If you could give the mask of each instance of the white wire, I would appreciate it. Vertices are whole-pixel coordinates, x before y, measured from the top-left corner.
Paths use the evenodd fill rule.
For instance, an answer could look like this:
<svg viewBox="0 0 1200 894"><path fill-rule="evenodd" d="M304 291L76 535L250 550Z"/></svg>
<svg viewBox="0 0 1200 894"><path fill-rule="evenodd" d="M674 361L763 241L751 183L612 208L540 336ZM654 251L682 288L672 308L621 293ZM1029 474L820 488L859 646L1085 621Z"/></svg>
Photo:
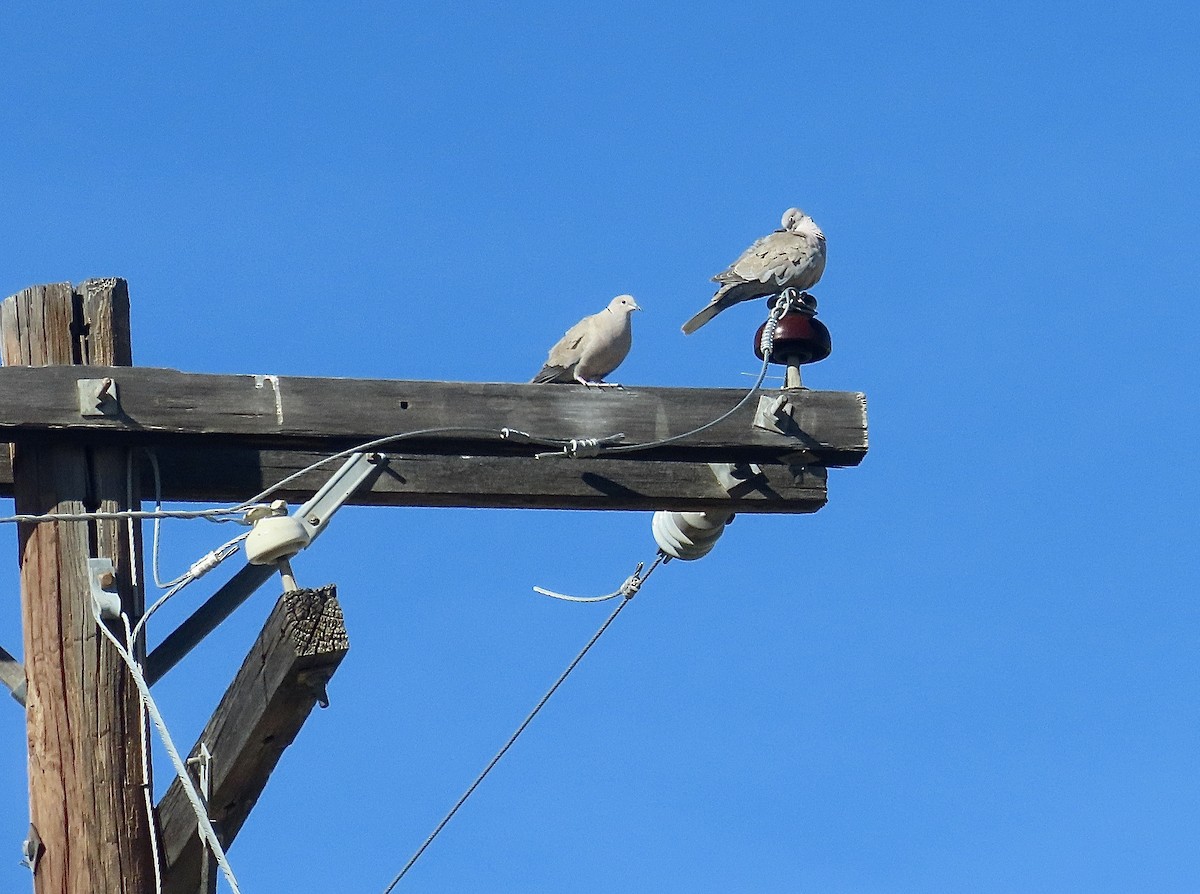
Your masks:
<svg viewBox="0 0 1200 894"><path fill-rule="evenodd" d="M152 575L156 586L161 589L168 589L179 584L188 577L187 573L165 583L160 579L160 548L161 526L162 519L157 517L153 519L152 536ZM156 511L161 511L161 472L155 451L147 448L146 453L151 465L154 483L154 506Z"/></svg>
<svg viewBox="0 0 1200 894"><path fill-rule="evenodd" d="M198 510L125 510L101 512L22 514L0 517L0 524L26 523L35 524L62 521L118 520L131 519L204 519L216 522L235 522L250 525L244 516L251 509L264 505L262 501L289 483L330 462L346 458L355 453L366 452L387 444L410 438L434 434L488 434L503 437L504 429L456 427L436 427L393 434L366 442L322 458L276 482L252 498L230 507L214 507ZM557 443L563 443L562 439L553 439Z"/></svg>
<svg viewBox="0 0 1200 894"><path fill-rule="evenodd" d="M231 521L242 522L240 516L252 506L241 504L235 507L217 507L200 510L161 510L155 511L133 510L100 511L73 513L19 514L0 518L0 524L13 524L26 523L35 524L62 521L123 520L129 519L138 520L161 518L195 519L200 518L226 522Z"/></svg>
<svg viewBox="0 0 1200 894"><path fill-rule="evenodd" d="M141 786L143 792L147 815L155 881L155 894L162 894L162 875L161 856L158 841L149 774L150 760L148 742L147 713L145 705L139 697L139 730L142 777ZM130 627L128 614L122 613L122 620L126 635L127 651L133 655L136 641L134 630Z"/></svg>
<svg viewBox="0 0 1200 894"><path fill-rule="evenodd" d="M234 894L240 894L240 889L205 807L175 746L164 721L152 697L138 662L109 629L100 616L98 604L92 599L92 612L100 631L112 644L127 666L140 694L144 705L154 723L164 747L174 767L178 778L197 818L201 833L211 849Z"/></svg>
<svg viewBox="0 0 1200 894"><path fill-rule="evenodd" d="M539 594L560 600L578 603L596 603L610 600L623 594L620 590L602 596L588 597L575 596L561 593L537 586L531 588Z"/></svg>
<svg viewBox="0 0 1200 894"><path fill-rule="evenodd" d="M645 563L639 562L633 574L625 580L619 588L611 593L602 596L588 597L572 596L536 586L532 588L535 592L556 599L578 603L596 603L606 601L623 596L627 598L635 594L642 583L641 571Z"/></svg>
<svg viewBox="0 0 1200 894"><path fill-rule="evenodd" d="M169 600L186 586L213 569L237 552L239 544L248 537L250 532L245 532L232 539L195 562L188 571L170 585L170 589L156 600L144 613L135 626L135 634L139 634L150 617Z"/></svg>

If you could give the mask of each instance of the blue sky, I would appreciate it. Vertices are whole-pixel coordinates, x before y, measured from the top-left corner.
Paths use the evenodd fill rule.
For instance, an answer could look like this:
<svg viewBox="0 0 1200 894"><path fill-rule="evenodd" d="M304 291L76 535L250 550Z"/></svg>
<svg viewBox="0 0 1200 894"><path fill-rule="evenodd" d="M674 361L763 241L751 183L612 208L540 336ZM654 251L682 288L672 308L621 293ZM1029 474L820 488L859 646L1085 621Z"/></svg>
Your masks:
<svg viewBox="0 0 1200 894"><path fill-rule="evenodd" d="M749 387L760 305L742 305L688 338L678 328L711 294L709 278L798 204L827 231L830 261L816 293L835 353L805 374L810 387L867 392L872 448L862 467L830 473L830 504L815 516L739 518L705 560L662 568L404 881L397 891L1194 891L1200 887L1196 564L1195 365L1200 13L1192 3L1012 3L519 6L207 4L199 8L67 4L1 12L0 295L37 283L120 275L131 283L136 363L197 371L480 381L527 381L564 328L626 291L644 307L618 381L645 385ZM338 582L353 648L330 686L331 707L310 718L229 854L244 891L381 891L609 611L544 600L531 586L605 593L653 553L649 514L349 508L295 568L302 585ZM183 747L192 743L274 600L265 590L156 688L163 712ZM23 716L0 705L0 892L30 890L17 853L27 824ZM225 529L181 521L164 527L163 572L172 576L224 539ZM20 651L14 530L0 528L0 644ZM151 633L161 637L216 585L207 579L184 591Z"/></svg>

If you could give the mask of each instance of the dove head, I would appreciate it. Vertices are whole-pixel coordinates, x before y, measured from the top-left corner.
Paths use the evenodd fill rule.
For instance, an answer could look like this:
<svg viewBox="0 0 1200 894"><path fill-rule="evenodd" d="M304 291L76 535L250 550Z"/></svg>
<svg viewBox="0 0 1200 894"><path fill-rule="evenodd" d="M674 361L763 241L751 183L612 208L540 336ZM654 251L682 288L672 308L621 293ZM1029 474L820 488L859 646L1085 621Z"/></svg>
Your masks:
<svg viewBox="0 0 1200 894"><path fill-rule="evenodd" d="M798 208L793 207L785 211L781 220L781 228L788 231L794 231L801 221L809 217L804 211Z"/></svg>
<svg viewBox="0 0 1200 894"><path fill-rule="evenodd" d="M813 219L802 210L794 207L788 209L783 215L781 222L782 230L800 235L824 236L822 232Z"/></svg>
<svg viewBox="0 0 1200 894"><path fill-rule="evenodd" d="M632 295L625 294L618 296L612 300L608 306L608 310L614 313L627 314L641 309L634 299Z"/></svg>

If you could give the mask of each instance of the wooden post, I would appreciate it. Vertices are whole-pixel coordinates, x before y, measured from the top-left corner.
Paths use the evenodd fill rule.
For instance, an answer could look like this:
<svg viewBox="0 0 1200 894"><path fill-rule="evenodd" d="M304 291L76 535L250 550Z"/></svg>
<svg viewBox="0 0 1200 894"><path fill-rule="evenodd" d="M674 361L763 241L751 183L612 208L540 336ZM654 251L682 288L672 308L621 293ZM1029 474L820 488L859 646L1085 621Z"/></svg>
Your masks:
<svg viewBox="0 0 1200 894"><path fill-rule="evenodd" d="M19 544L25 667L31 822L41 843L34 861L34 889L37 894L92 894L99 891L144 894L154 887L140 743L140 706L137 692L120 657L98 630L90 606L87 558L111 558L124 611L136 619L143 609L139 531L121 520L20 525ZM122 279L32 287L0 303L0 339L4 365L131 365L127 285ZM14 495L17 513L76 512L129 507L126 448L93 447L61 438L40 442L22 440L13 447Z"/></svg>

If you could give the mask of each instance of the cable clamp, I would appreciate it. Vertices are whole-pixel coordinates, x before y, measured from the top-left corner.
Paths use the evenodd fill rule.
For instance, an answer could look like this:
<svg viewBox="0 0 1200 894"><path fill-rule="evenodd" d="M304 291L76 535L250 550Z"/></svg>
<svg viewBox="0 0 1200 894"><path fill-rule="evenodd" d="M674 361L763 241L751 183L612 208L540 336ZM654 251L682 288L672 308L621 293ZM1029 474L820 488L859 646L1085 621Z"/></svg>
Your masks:
<svg viewBox="0 0 1200 894"><path fill-rule="evenodd" d="M584 439L571 439L564 449L565 454L573 458L587 458L599 455L601 447L600 439L596 438L588 438Z"/></svg>
<svg viewBox="0 0 1200 894"><path fill-rule="evenodd" d="M502 439L522 444L532 443L533 439L531 435L523 431L505 427L500 430L500 435Z"/></svg>
<svg viewBox="0 0 1200 894"><path fill-rule="evenodd" d="M225 556L221 555L215 550L210 552L199 560L192 564L187 572L187 576L194 581L215 568L224 560Z"/></svg>
<svg viewBox="0 0 1200 894"><path fill-rule="evenodd" d="M639 563L637 569L621 586L618 591L626 600L630 599L637 594L644 580L640 576L644 563Z"/></svg>
<svg viewBox="0 0 1200 894"><path fill-rule="evenodd" d="M571 458L590 458L600 455L604 448L617 445L623 442L625 438L625 433L619 433L603 437L572 439L566 441L560 451L552 451L535 454L535 458L540 459L558 456L563 456Z"/></svg>

